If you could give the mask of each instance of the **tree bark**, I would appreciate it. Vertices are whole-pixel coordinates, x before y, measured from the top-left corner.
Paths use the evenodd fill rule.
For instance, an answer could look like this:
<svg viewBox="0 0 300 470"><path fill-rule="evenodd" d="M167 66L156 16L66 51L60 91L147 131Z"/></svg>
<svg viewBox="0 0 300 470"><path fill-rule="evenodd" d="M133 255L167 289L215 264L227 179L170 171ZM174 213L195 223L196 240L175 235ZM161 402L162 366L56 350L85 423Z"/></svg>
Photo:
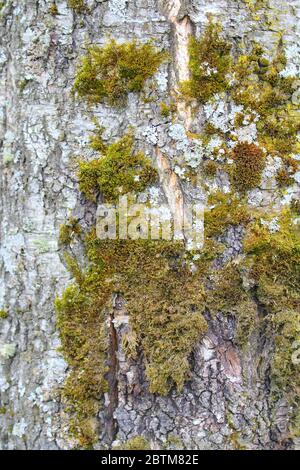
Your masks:
<svg viewBox="0 0 300 470"><path fill-rule="evenodd" d="M151 39L156 46L169 52L171 61L161 67L156 82L156 102L164 101L188 75L188 36L203 34L208 14L212 13L221 23L226 34L234 44L255 40L271 50L280 31L284 32L285 44L291 45L299 41L300 0L272 1L258 20L242 0L189 0L185 1L129 0L88 0L89 11L78 15L64 0L56 1L58 15L52 15L49 10L52 2L40 0L6 0L0 12L0 97L0 154L0 243L0 307L8 312L7 318L0 320L1 346L10 345L15 352L1 358L0 369L1 414L0 447L4 449L68 449L74 447L74 439L68 435L69 416L61 400L60 392L68 371L68 366L59 350L60 342L56 321L54 302L71 280L58 241L60 226L72 213L86 229L94 223L96 206L85 201L78 188L76 173L76 157L89 155L88 136L93 127L92 117L96 117L106 128L106 135L111 141L122 136L129 125L134 126L137 143L156 165L161 179L161 188L172 211L184 211L184 203L191 198L203 200L203 191L183 184L165 155L177 153L168 136L168 125L160 119L154 104L130 93L126 108L116 109L104 104L91 109L73 99L71 92L79 57L85 52L85 43L103 45L110 35L119 41L135 39L144 42ZM168 443L169 448L206 449L279 449L296 445L288 439L289 409L284 397L274 402L271 398L269 376L273 346L261 327L252 336L251 348L246 353L235 344L235 317L218 314L214 317L207 313L208 331L204 339L197 344L190 359L191 374L181 393L174 389L165 397L149 393L142 352L136 361L126 359L121 344L128 320L124 305L114 305L111 321L111 347L110 389L99 417L102 426L95 449L145 435L152 448L161 448ZM189 106L179 102L176 121L188 132L199 133L203 117L202 111L193 116ZM228 236L231 252L240 253L240 232L234 228ZM264 13L277 20L272 23L264 22ZM82 256L82 247L75 246L76 255Z"/></svg>

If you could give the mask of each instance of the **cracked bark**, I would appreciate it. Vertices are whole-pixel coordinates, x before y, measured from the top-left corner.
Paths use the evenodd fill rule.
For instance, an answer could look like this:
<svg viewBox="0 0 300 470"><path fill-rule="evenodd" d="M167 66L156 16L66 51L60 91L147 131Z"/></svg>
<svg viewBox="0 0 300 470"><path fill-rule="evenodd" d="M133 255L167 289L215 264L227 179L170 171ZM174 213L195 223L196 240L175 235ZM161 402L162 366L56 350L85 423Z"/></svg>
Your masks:
<svg viewBox="0 0 300 470"><path fill-rule="evenodd" d="M190 187L182 184L171 168L169 157L175 155L174 146L168 136L168 126L159 119L156 106L130 95L127 109L118 110L101 105L92 112L72 100L70 93L78 57L82 54L85 37L92 43L103 43L109 35L121 40L135 37L144 41L152 38L155 44L170 51L173 61L170 67L164 69L170 89L158 88L158 101L165 101L171 88L178 92L178 83L188 78L187 57L187 42L190 34L203 32L207 12L214 13L231 38L254 38L269 45L271 32L261 23L252 21L242 3L235 0L209 0L161 2L150 0L91 2L91 13L83 17L74 14L63 0L56 1L60 15L52 18L48 11L49 2L32 0L25 1L7 0L0 21L0 69L1 77L0 170L0 243L0 308L6 307L10 316L0 324L1 342L16 344L16 356L0 364L1 405L8 411L1 416L0 445L2 449L68 449L74 444L66 431L69 418L60 402L60 391L67 373L67 365L58 351L59 339L55 323L54 301L71 279L61 260L57 242L59 227L71 213L79 217L85 229L93 224L95 207L84 202L78 191L73 156L86 154L87 136L93 127L91 119L95 114L108 130L108 136L113 140L122 135L129 125L135 126L138 144L158 163L162 187L171 210L183 214L185 201L194 197ZM208 318L209 332L193 352L191 377L181 394L173 390L166 398L149 394L142 353L134 360L126 360L121 345L122 336L128 331L128 317L125 310L115 307L110 322L110 339L109 404L100 415L104 430L97 446L142 435L150 439L153 449L164 445L169 435L177 437L185 448L196 449L234 448L233 431L250 448L283 448L291 445L285 441L288 422L288 410L285 402L269 403L267 379L272 347L258 332L253 338L253 348L246 355L234 345L235 326L232 318L219 315L214 319ZM288 43L297 41L295 29L300 17L298 1L288 0L282 10L282 17L274 28L279 31L289 23ZM201 116L191 117L191 110L181 101L178 106L179 118L186 131L201 129ZM146 138L149 127L156 130L157 142L153 152L153 142ZM230 245L238 252L239 238L237 233ZM75 254L82 257L81 247L73 246Z"/></svg>
<svg viewBox="0 0 300 470"><path fill-rule="evenodd" d="M118 431L118 423L114 416L114 413L118 405L118 338L116 329L114 325L116 314L122 307L122 303L118 294L115 294L113 301L113 307L109 319L109 333L110 335L108 356L109 358L108 364L109 370L106 377L108 384L108 404L106 407L106 420L107 444L110 446L115 439Z"/></svg>

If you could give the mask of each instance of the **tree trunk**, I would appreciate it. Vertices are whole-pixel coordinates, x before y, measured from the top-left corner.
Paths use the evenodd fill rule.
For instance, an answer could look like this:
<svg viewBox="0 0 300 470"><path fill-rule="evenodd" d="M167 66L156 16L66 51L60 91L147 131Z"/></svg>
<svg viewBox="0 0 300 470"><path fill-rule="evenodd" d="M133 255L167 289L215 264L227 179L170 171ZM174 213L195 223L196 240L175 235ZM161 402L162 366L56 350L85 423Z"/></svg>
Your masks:
<svg viewBox="0 0 300 470"><path fill-rule="evenodd" d="M189 36L203 37L210 13L219 21L236 57L242 44L260 43L272 54L282 30L284 46L289 51L288 60L296 74L299 70L296 44L299 39L300 0L256 2L260 5L257 10L244 0L88 0L86 9L78 12L65 1L27 0L8 0L1 3L0 17L1 125L0 129L1 175L0 273L0 308L5 318L0 318L1 346L0 376L1 424L0 445L2 449L70 449L78 445L69 430L70 415L61 393L71 366L60 350L60 334L56 323L55 300L72 280L59 239L59 227L72 215L87 232L95 223L96 204L87 201L78 188L77 157L90 159L92 155L88 145L94 117L105 127L105 139L111 143L122 137L130 125L134 127L135 145L151 159L158 172L160 191L173 214L184 211L186 200L205 201L205 178L198 172L196 186L181 178L172 159L180 159L186 148L180 147L180 138L171 140L170 125L179 124L187 136L203 133L204 107L195 108L192 101L178 99L181 82L189 79ZM126 356L122 346L123 336L129 332L130 315L121 296L116 295L109 316L108 372L106 377L110 390L98 399L103 405L91 425L98 436L93 448L99 449L130 441L137 436L143 436L151 448L222 449L278 449L295 447L298 439L290 434L290 403L284 392L273 395L271 365L274 352L274 339L263 320L265 313L260 299L253 297L258 322L245 349L237 342L237 323L235 313L203 311L208 328L204 337L200 338L189 357L190 372L182 391L173 386L166 396L150 392L143 350L133 359ZM106 102L89 107L71 94L79 58L85 53L87 44L103 45L110 36L121 42L135 39L139 42L153 41L155 47L168 51L170 58L161 67L142 93L130 93L125 107L113 107ZM242 255L241 239L244 232L237 226L232 226L226 234L226 257L231 260ZM172 95L177 106L172 116L165 120L159 112L160 103L168 101ZM266 208L275 194L266 187L253 205ZM82 243L78 242L70 249L82 266L86 266ZM220 177L219 186L225 188L229 181Z"/></svg>

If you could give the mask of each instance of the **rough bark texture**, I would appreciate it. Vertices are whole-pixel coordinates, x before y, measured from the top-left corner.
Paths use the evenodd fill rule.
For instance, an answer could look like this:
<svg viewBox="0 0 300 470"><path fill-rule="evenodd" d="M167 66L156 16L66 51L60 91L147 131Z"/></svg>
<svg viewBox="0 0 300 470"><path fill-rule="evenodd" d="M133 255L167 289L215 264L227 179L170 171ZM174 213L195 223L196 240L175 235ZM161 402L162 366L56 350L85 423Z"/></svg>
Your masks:
<svg viewBox="0 0 300 470"><path fill-rule="evenodd" d="M276 10L267 9L276 19L273 24L255 20L242 0L194 0L180 1L134 0L105 0L89 1L90 12L77 15L63 0L56 1L59 15L53 16L48 12L51 2L40 0L7 0L0 13L1 126L0 131L1 153L0 206L1 268L0 305L8 311L8 318L0 320L1 344L15 345L15 355L1 359L0 370L1 405L6 411L0 417L1 427L0 445L2 449L69 449L75 444L68 434L68 415L59 397L68 367L58 349L60 345L53 302L70 280L58 244L59 227L71 213L79 218L83 227L89 227L94 219L95 207L85 201L79 192L75 172L74 156L89 154L87 150L88 135L93 127L91 116L96 116L106 129L106 135L112 140L123 134L130 123L135 127L137 142L158 166L162 182L161 187L172 210L182 210L184 199L204 200L203 192L178 181L178 177L168 171L168 161L162 155L174 156L181 152L170 138L168 125L157 114L155 103L147 102L138 95L130 95L127 107L120 110L102 104L88 112L85 105L76 103L70 93L74 78L77 61L84 51L84 43L103 44L110 35L118 40L137 38L143 41L150 39L160 48L164 48L171 53L171 62L161 67L156 77L157 101L164 101L180 80L187 78L187 36L192 33L202 34L207 19L206 14L211 12L220 20L227 35L235 41L255 39L271 49L278 31L283 30L286 45L299 41L300 0L276 1ZM115 299L111 335L110 390L99 418L102 424L96 449L143 434L155 449L165 445L197 449L240 448L276 449L294 445L286 440L289 419L288 406L284 400L270 401L269 370L272 345L261 330L254 333L249 353L243 353L234 345L235 323L231 316L207 317L209 328L207 335L196 347L191 357L192 373L181 394L174 389L166 398L151 394L145 376L142 356L136 361L127 361L121 347L121 338L128 328L126 310L119 299ZM178 121L188 130L197 132L201 123L201 112L192 120L188 106L179 104ZM228 234L229 258L240 251L240 232L232 229ZM263 206L272 195L265 191L261 200ZM146 96L151 97L150 89L145 91Z"/></svg>

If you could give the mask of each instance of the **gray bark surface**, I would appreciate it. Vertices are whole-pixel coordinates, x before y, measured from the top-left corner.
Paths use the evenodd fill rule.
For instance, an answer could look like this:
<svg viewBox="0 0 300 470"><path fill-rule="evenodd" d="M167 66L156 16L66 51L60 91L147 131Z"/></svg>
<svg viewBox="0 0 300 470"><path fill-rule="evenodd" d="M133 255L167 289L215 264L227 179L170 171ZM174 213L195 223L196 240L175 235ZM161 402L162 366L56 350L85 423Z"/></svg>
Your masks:
<svg viewBox="0 0 300 470"><path fill-rule="evenodd" d="M157 99L163 102L182 74L178 60L181 40L177 37L176 22L188 17L187 27L199 35L203 31L207 13L212 13L220 20L227 35L235 41L254 39L272 49L276 32L283 30L286 43L293 47L299 40L300 0L276 1L276 11L270 9L268 14L276 16L276 22L268 28L263 22L254 20L243 1L229 0L182 0L174 20L170 19L170 12L178 2L147 0L89 0L90 13L78 15L62 0L56 2L59 14L53 17L49 12L50 1L38 0L7 0L0 13L0 240L0 308L5 308L10 314L0 322L0 344L15 347L14 357L2 357L0 363L0 383L1 405L7 411L0 416L0 449L69 449L75 445L68 433L68 416L60 398L60 391L69 368L58 349L60 344L53 301L71 281L58 244L59 226L72 214L79 218L83 227L90 227L95 218L95 206L85 201L79 191L75 169L75 156L92 156L87 147L89 133L93 128L92 117L96 116L106 129L105 135L111 140L121 136L130 124L134 126L138 144L155 162L157 157L153 150L153 146L172 156L180 152L172 147L167 124L162 122L151 102L147 103L137 95L130 95L127 107L121 110L100 104L92 110L74 100L70 93L73 83L78 59L84 52L84 43L103 44L110 35L120 41L135 38L144 42L150 39L159 47L171 51L171 64L162 65L156 77ZM289 418L288 406L283 399L273 403L270 399L268 375L272 346L260 330L254 336L251 350L245 355L234 345L235 323L233 318L220 315L215 318L207 317L209 330L203 341L198 344L191 357L192 375L181 394L173 390L166 398L150 394L141 357L137 362L126 360L120 345L117 353L118 367L116 371L117 398L112 411L104 407L100 415L102 426L97 448L125 441L137 435L144 435L154 448L162 448L173 435L178 445L189 449L220 449L244 447L262 449L277 449L287 446L286 440ZM120 343L127 326L124 306L115 303L116 332ZM228 232L228 257L241 251L239 229ZM183 197L203 200L201 189L196 193L187 184L182 187ZM191 130L196 133L201 121L201 115L191 123ZM182 110L181 123L186 126L188 110ZM272 195L265 191L261 203L266 204ZM170 195L165 192L168 203L172 205L172 189ZM297 67L297 56L289 59ZM144 95L151 96L150 88ZM80 254L79 246L73 249Z"/></svg>

